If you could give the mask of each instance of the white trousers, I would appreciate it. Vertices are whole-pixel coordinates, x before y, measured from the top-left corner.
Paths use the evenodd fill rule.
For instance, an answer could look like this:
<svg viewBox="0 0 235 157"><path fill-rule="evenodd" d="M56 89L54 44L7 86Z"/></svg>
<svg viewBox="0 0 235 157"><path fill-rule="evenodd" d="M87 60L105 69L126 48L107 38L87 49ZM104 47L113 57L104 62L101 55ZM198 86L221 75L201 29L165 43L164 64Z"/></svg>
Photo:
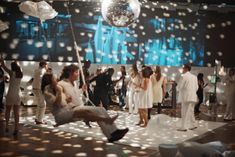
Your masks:
<svg viewBox="0 0 235 157"><path fill-rule="evenodd" d="M182 120L181 125L181 129L187 129L191 128L196 127L196 122L194 114L194 107L196 103L190 102L182 102L181 105L181 116Z"/></svg>
<svg viewBox="0 0 235 157"><path fill-rule="evenodd" d="M46 107L46 103L45 103L43 95L41 90L39 89L33 89L33 93L37 104L36 116L36 120L40 122L42 122L43 118L45 114Z"/></svg>
<svg viewBox="0 0 235 157"><path fill-rule="evenodd" d="M101 129L103 133L108 139L111 138L111 134L115 131L117 130L117 128L115 124L116 123L110 124L108 124L104 122L100 121L98 122L97 122ZM104 109L106 108L100 107L87 106L83 106L81 107L76 107L76 109L81 109L81 110L83 109L88 110L92 112L97 115L101 116L102 117L110 117L106 110Z"/></svg>

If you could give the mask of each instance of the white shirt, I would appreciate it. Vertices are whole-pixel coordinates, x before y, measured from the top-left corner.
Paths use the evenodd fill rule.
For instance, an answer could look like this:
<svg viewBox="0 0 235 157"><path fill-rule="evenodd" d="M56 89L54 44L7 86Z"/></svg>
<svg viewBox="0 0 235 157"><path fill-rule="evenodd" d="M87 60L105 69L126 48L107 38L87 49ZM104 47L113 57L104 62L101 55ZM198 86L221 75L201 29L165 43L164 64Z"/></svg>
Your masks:
<svg viewBox="0 0 235 157"><path fill-rule="evenodd" d="M76 105L77 106L84 106L84 104L82 100L83 91L82 90L78 88L76 84L74 85L68 80L64 79L66 80L62 80L57 83L61 86L62 86L64 91L67 96L72 98L72 103Z"/></svg>
<svg viewBox="0 0 235 157"><path fill-rule="evenodd" d="M46 71L44 68L39 68L35 70L34 73L33 77L33 81L32 85L33 89L41 89L41 81L42 77Z"/></svg>

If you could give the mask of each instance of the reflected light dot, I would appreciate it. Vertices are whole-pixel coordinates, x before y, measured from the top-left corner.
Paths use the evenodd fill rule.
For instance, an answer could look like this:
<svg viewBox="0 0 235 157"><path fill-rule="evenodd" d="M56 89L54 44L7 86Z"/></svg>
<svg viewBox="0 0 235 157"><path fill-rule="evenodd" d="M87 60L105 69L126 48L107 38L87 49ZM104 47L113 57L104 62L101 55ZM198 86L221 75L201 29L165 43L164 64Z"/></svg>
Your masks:
<svg viewBox="0 0 235 157"><path fill-rule="evenodd" d="M225 38L224 34L220 34L220 38L223 39Z"/></svg>
<svg viewBox="0 0 235 157"><path fill-rule="evenodd" d="M86 157L87 155L87 153L81 152L82 153L78 153L74 156L79 157Z"/></svg>
<svg viewBox="0 0 235 157"><path fill-rule="evenodd" d="M106 157L118 157L118 155L116 154L107 154Z"/></svg>
<svg viewBox="0 0 235 157"><path fill-rule="evenodd" d="M53 154L62 154L64 152L61 150L54 150L50 152Z"/></svg>

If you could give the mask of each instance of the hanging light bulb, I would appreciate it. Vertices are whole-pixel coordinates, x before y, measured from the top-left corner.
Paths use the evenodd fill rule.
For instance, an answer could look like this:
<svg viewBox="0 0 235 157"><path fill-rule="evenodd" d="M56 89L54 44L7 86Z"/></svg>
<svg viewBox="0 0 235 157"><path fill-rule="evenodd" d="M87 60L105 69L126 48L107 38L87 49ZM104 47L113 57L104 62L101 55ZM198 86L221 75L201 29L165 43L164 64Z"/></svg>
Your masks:
<svg viewBox="0 0 235 157"><path fill-rule="evenodd" d="M140 11L140 4L138 0L103 0L102 3L101 9L102 15L105 21L109 24L113 26L120 27L126 27L132 23L139 17Z"/></svg>

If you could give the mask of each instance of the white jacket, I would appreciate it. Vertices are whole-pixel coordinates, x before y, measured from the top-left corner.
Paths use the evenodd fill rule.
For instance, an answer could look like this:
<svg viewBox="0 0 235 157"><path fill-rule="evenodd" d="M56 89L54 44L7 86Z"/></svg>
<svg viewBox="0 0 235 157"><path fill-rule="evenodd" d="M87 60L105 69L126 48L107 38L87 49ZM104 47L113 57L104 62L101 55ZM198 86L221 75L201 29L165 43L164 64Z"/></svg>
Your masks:
<svg viewBox="0 0 235 157"><path fill-rule="evenodd" d="M196 93L198 89L198 84L197 77L189 72L185 72L187 73L183 74L177 86L177 88L179 92L178 102L180 103L183 102L192 102L196 103L198 100Z"/></svg>

